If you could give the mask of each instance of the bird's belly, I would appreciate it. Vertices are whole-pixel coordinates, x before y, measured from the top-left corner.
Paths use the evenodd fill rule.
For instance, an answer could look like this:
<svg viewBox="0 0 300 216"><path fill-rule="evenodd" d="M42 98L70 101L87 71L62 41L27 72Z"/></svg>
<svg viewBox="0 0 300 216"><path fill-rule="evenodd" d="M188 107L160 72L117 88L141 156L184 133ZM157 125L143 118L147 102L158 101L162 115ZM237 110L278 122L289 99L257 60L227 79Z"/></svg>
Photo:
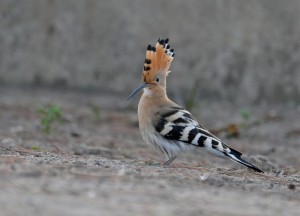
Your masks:
<svg viewBox="0 0 300 216"><path fill-rule="evenodd" d="M142 136L146 143L153 145L156 149L160 150L163 153L169 158L176 156L181 152L183 151L187 151L195 147L191 145L180 141L170 140L165 138L158 133L154 131L154 129L155 128L151 129L140 128Z"/></svg>

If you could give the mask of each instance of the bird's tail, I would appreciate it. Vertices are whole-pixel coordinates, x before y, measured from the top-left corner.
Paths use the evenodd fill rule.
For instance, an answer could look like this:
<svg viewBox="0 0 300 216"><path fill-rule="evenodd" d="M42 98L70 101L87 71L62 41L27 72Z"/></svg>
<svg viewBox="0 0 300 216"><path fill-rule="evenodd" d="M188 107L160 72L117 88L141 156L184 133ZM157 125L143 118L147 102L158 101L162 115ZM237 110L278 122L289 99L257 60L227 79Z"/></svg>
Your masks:
<svg viewBox="0 0 300 216"><path fill-rule="evenodd" d="M259 168L247 161L241 158L242 155L243 154L227 146L230 150L230 151L223 153L228 156L233 160L248 167L249 168L250 168L256 171L256 172L263 173L263 171L259 169Z"/></svg>

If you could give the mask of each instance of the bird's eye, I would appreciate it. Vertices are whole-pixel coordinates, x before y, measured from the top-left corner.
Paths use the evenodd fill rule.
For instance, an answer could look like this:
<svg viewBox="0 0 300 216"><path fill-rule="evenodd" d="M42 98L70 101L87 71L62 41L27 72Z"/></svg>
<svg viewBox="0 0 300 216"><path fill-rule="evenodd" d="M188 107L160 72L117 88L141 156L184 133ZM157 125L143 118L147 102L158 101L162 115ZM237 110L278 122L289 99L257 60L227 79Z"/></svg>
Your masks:
<svg viewBox="0 0 300 216"><path fill-rule="evenodd" d="M159 82L159 78L157 76L156 81L157 82Z"/></svg>

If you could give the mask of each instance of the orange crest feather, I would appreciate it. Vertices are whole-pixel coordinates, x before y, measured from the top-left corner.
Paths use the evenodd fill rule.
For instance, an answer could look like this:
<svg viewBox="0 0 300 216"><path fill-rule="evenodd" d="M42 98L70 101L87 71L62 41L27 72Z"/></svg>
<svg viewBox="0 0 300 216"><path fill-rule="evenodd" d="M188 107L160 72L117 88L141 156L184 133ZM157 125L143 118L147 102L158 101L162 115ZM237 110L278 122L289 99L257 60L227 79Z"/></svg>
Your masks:
<svg viewBox="0 0 300 216"><path fill-rule="evenodd" d="M144 65L144 70L143 74L147 76L153 76L158 72L162 72L167 74L168 71L174 56L174 49L170 49L170 45L168 44L169 40L168 38L164 39L158 39L158 40L155 46L148 45L146 53L146 57Z"/></svg>

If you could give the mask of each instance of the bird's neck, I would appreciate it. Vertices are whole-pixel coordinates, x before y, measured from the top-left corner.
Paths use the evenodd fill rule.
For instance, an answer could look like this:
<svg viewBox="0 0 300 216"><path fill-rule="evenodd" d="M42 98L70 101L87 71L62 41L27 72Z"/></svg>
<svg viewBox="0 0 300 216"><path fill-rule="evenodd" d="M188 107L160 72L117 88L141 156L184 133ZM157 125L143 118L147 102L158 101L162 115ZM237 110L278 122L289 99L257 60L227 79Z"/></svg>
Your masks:
<svg viewBox="0 0 300 216"><path fill-rule="evenodd" d="M166 93L166 89L164 88L158 87L160 88L153 87L155 88L145 88L142 96L139 103L139 111L144 110L144 113L149 113L149 114L154 112L158 109L165 106L174 105L175 103L171 101L168 97Z"/></svg>
<svg viewBox="0 0 300 216"><path fill-rule="evenodd" d="M168 98L166 92L166 88L162 86L151 86L144 88L144 91L142 96L144 99L153 100L159 100L166 99Z"/></svg>
<svg viewBox="0 0 300 216"><path fill-rule="evenodd" d="M150 125L151 125L152 118L158 110L160 108L166 106L170 103L166 93L166 89L160 88L154 88L149 87L144 89L144 92L139 102L138 108L139 124L140 128L146 128Z"/></svg>

